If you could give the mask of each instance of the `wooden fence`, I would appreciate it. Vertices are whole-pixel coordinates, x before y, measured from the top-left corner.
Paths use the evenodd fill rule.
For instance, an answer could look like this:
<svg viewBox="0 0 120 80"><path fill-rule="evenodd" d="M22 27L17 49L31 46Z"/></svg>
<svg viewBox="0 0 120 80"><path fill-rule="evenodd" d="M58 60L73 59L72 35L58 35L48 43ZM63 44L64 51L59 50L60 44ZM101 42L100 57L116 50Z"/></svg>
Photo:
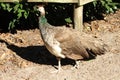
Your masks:
<svg viewBox="0 0 120 80"><path fill-rule="evenodd" d="M56 3L74 3L74 28L81 31L83 30L83 7L84 5L93 1L95 0L0 0L0 2L43 2Z"/></svg>

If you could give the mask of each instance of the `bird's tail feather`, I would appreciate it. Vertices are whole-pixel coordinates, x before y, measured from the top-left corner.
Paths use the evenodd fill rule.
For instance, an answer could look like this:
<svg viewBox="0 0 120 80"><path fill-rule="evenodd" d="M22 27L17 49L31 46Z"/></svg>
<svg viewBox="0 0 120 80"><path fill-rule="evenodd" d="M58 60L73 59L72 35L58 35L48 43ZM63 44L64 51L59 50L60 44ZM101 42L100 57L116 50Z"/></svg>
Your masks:
<svg viewBox="0 0 120 80"><path fill-rule="evenodd" d="M88 52L90 58L94 58L98 55L102 55L103 54L107 51L105 47L107 46L104 44L98 43L95 45L91 45L90 43L89 47L86 47L86 51Z"/></svg>

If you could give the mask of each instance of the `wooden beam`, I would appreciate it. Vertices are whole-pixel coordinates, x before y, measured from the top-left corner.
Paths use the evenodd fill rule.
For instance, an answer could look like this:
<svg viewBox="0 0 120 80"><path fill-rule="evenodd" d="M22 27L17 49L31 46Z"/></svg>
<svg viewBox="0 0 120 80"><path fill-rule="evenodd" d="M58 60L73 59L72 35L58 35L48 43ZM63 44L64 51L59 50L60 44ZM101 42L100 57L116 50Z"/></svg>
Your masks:
<svg viewBox="0 0 120 80"><path fill-rule="evenodd" d="M0 2L19 2L19 0L0 0Z"/></svg>
<svg viewBox="0 0 120 80"><path fill-rule="evenodd" d="M78 3L78 0L0 0L0 2L23 2L21 1L26 2L47 2L60 3Z"/></svg>
<svg viewBox="0 0 120 80"><path fill-rule="evenodd" d="M78 0L28 0L28 2L48 2L61 3L78 3Z"/></svg>
<svg viewBox="0 0 120 80"><path fill-rule="evenodd" d="M22 2L20 1L27 2L49 2L62 3L78 3L79 5L83 5L93 1L96 1L94 0L0 0L0 2Z"/></svg>
<svg viewBox="0 0 120 80"><path fill-rule="evenodd" d="M91 2L96 1L94 0L78 0L78 5L81 5L79 6L84 5Z"/></svg>

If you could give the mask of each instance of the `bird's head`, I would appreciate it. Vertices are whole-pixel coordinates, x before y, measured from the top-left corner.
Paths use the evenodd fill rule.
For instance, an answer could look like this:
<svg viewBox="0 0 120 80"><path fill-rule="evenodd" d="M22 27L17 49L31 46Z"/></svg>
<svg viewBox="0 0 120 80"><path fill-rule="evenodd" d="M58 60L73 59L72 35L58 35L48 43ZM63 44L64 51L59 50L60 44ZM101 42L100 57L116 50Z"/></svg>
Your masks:
<svg viewBox="0 0 120 80"><path fill-rule="evenodd" d="M38 5L37 8L38 6L38 11L39 11L41 15L45 15L45 12L44 5Z"/></svg>

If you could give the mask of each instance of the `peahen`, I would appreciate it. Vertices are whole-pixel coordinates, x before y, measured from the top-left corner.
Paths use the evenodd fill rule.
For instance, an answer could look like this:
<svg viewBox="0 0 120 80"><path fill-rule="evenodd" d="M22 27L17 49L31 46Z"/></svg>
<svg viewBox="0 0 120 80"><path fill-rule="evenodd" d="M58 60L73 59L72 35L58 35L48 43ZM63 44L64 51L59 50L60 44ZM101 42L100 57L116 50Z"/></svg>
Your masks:
<svg viewBox="0 0 120 80"><path fill-rule="evenodd" d="M47 22L47 20L45 16L45 11L44 6L38 6L38 11L40 11L41 15L39 18L39 27L42 38L46 47L51 53L52 54L57 57L58 63L58 72L61 68L61 59L64 58L69 58L75 60L75 61L83 59L95 58L97 54L98 55L104 54L105 50L104 45L102 42L103 41L98 40L98 39L91 36L85 33L82 33L74 29L72 29L64 27L55 27L51 25Z"/></svg>

